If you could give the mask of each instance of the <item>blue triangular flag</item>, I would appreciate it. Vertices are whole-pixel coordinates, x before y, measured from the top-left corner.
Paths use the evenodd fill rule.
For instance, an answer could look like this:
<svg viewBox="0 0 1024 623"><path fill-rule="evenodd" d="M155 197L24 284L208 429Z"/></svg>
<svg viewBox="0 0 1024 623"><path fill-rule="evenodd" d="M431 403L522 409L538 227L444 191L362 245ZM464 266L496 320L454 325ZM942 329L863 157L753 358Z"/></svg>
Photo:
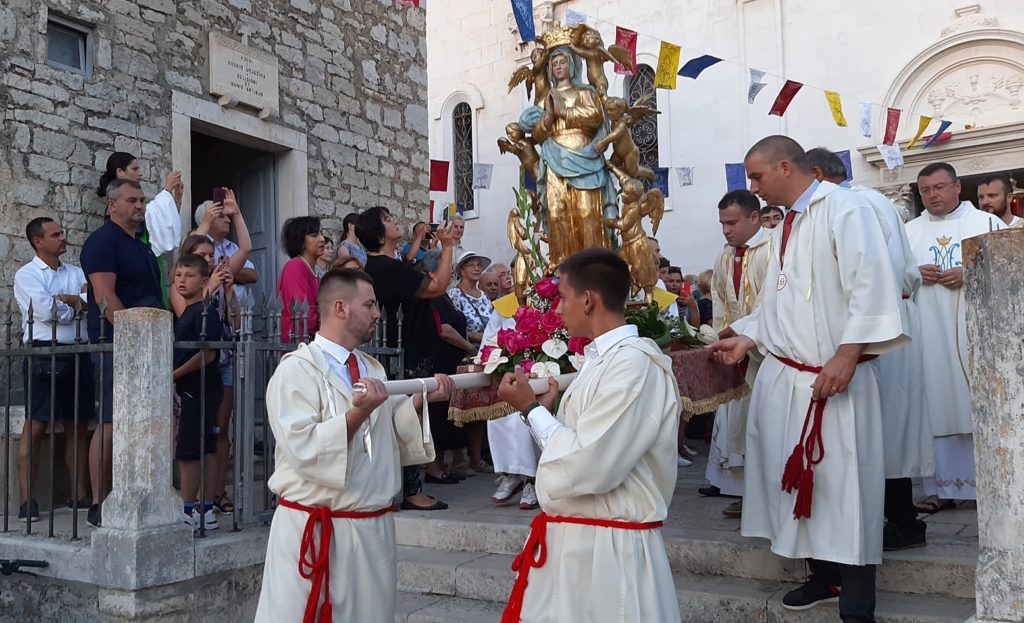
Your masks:
<svg viewBox="0 0 1024 623"><path fill-rule="evenodd" d="M841 160L842 160L846 169L847 173L846 179L839 185L848 188L853 178L852 171L851 153L850 150L846 150L833 153Z"/></svg>
<svg viewBox="0 0 1024 623"><path fill-rule="evenodd" d="M669 169L665 167L658 167L653 169L655 175L655 179L651 184L651 188L655 188L660 189L665 197L669 198L669 178L668 173Z"/></svg>
<svg viewBox="0 0 1024 623"><path fill-rule="evenodd" d="M512 9L519 32L521 41L526 42L533 42L536 38L533 8L533 0L512 0Z"/></svg>
<svg viewBox="0 0 1024 623"><path fill-rule="evenodd" d="M725 166L727 182L727 191L747 189L747 183L744 163L726 163Z"/></svg>
<svg viewBox="0 0 1024 623"><path fill-rule="evenodd" d="M527 191L537 192L537 185L536 181L533 177L532 173L528 171L524 171L524 186Z"/></svg>
<svg viewBox="0 0 1024 623"><path fill-rule="evenodd" d="M687 61L683 66L678 73L679 76L695 79L700 75L700 73L709 67L721 61L722 59L709 55L704 55Z"/></svg>
<svg viewBox="0 0 1024 623"><path fill-rule="evenodd" d="M950 121L943 120L937 130L932 136L926 143L922 149L926 149L942 135L950 126L953 123Z"/></svg>

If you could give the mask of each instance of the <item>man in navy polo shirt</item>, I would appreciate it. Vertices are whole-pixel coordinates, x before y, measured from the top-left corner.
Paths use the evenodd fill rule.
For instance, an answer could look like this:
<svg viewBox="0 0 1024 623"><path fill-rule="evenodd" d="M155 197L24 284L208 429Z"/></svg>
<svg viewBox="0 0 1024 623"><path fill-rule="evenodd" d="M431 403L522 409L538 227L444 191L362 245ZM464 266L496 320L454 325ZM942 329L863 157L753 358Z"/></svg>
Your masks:
<svg viewBox="0 0 1024 623"><path fill-rule="evenodd" d="M103 341L112 341L114 312L135 307L163 307L158 263L149 246L139 240L137 234L145 220L146 204L141 186L135 181L116 179L109 183L106 190L110 220L90 235L81 250L80 261L88 283L88 330L90 342L99 343L102 328ZM102 426L98 426L91 440L89 461L94 503L89 509L87 522L97 528L101 523L100 504L111 488L113 353L93 353L96 378L101 379L102 410L100 414ZM105 317L100 318L99 301L106 301Z"/></svg>

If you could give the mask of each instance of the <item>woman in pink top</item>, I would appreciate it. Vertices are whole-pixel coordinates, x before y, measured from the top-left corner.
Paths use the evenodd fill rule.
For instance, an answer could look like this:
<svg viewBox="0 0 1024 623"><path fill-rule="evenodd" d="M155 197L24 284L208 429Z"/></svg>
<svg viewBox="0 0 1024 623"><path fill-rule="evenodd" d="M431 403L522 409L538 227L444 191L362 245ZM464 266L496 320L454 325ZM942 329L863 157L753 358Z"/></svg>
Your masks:
<svg viewBox="0 0 1024 623"><path fill-rule="evenodd" d="M285 222L282 232L282 244L285 252L291 259L285 264L278 279L277 290L283 306L281 317L281 333L283 342L299 341L315 334L318 328L317 297L319 282L314 271L317 260L324 251L324 239L320 226L320 219L316 217L304 216L289 219ZM298 306L304 303L308 305L308 312L304 322L300 312L292 313L293 305Z"/></svg>

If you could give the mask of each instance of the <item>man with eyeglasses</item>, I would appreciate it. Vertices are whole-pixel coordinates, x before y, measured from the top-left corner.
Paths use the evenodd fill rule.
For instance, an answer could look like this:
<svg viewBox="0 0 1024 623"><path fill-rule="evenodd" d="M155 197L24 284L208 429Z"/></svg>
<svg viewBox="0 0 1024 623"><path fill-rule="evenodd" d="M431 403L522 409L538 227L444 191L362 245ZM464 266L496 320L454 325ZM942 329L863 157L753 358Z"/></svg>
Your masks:
<svg viewBox="0 0 1024 623"><path fill-rule="evenodd" d="M967 342L961 244L963 239L1004 228L1002 220L975 208L970 201L960 201L961 184L953 167L943 161L925 166L918 175L918 189L926 211L907 224L906 231L924 283L913 296L920 313L924 361L922 382L926 388L925 398L934 437L935 477L924 479L926 499L916 505L919 511L930 513L955 506L954 500L976 500L971 397L967 376Z"/></svg>

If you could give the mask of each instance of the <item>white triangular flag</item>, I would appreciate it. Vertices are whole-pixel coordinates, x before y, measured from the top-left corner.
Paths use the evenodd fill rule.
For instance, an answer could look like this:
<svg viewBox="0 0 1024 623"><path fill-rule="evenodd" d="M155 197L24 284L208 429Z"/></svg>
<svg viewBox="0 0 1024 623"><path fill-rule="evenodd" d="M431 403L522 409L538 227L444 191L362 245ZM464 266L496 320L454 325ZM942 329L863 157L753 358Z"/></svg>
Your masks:
<svg viewBox="0 0 1024 623"><path fill-rule="evenodd" d="M869 139L872 135L872 105L870 102L860 101L860 128L862 136Z"/></svg>
<svg viewBox="0 0 1024 623"><path fill-rule="evenodd" d="M763 81L766 72L750 68L750 84L748 90L748 103L753 104L755 99L760 92L768 84Z"/></svg>
<svg viewBox="0 0 1024 623"><path fill-rule="evenodd" d="M891 170L904 166L904 159L898 144L890 145L881 144L877 146L882 157L888 169Z"/></svg>
<svg viewBox="0 0 1024 623"><path fill-rule="evenodd" d="M473 180L473 189L489 189L494 164L474 163Z"/></svg>
<svg viewBox="0 0 1024 623"><path fill-rule="evenodd" d="M676 169L680 187L684 187L693 185L693 171L694 167L690 166L678 167Z"/></svg>

